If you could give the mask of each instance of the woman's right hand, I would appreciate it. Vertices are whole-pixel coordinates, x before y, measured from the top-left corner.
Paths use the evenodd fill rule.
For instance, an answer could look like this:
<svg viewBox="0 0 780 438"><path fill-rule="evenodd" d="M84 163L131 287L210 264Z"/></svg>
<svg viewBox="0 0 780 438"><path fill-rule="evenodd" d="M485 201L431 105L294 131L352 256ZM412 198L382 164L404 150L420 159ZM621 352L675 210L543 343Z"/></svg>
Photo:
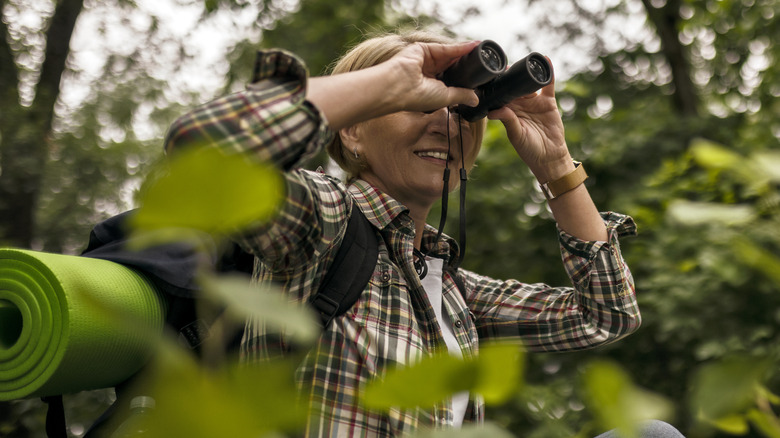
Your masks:
<svg viewBox="0 0 780 438"><path fill-rule="evenodd" d="M474 90L464 88L448 87L441 81L436 78L459 58L469 53L480 42L468 42L456 44L416 43L407 47L394 56L386 63L386 67L390 68L394 87L389 91L396 96L391 96L398 106L397 110L420 111L430 111L457 104L464 104L475 107L479 101Z"/></svg>
<svg viewBox="0 0 780 438"><path fill-rule="evenodd" d="M336 75L310 78L308 82L307 99L322 111L334 131L377 117L401 111L430 111L457 104L476 106L478 98L474 90L447 86L435 77L476 46L478 42L455 44L417 43L405 48L387 61L369 68Z"/></svg>

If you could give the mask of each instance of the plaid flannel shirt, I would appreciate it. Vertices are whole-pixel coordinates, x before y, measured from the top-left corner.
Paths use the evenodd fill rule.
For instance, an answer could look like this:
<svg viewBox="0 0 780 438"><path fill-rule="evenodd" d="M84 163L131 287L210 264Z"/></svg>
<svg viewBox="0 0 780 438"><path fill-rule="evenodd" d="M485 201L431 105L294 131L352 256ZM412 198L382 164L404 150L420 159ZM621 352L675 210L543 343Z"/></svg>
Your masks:
<svg viewBox="0 0 780 438"><path fill-rule="evenodd" d="M421 428L439 428L453 424L452 402L444 401L436 406L376 412L365 409L359 403L361 387L381 374L389 366L411 364L443 347L442 331L413 266L414 225L405 206L360 179L349 186L330 176L296 167L323 149L334 135L320 111L305 99L307 73L304 64L293 55L279 50L259 53L254 78L247 90L206 103L175 121L166 140L166 150L207 143L227 151L245 153L275 164L284 171L288 197L272 222L242 231L241 243L259 259L254 278L279 284L292 300L304 302L315 292L343 237L351 210L358 207L376 228L380 254L372 277L355 306L328 326L296 373L302 393L309 396L312 412L306 431L306 436L383 436L407 434ZM558 230L563 263L575 287L555 287L489 278L463 269L458 270L467 291L461 295L449 272L443 274L443 303L465 358L477 354L479 341L490 339L515 340L531 351L558 351L582 349L613 342L638 328L640 321L632 277L621 255L617 237L636 233L632 219L615 213L602 213L610 235L607 242L585 242ZM241 349L245 361L263 360L283 354L288 347L283 334L267 332L261 321L248 321ZM457 259L458 245L446 235L432 248L437 230L427 225L422 244L429 254L446 259L445 263ZM472 395L465 422L483 422L484 407L479 395ZM523 275L520 262L517 275Z"/></svg>

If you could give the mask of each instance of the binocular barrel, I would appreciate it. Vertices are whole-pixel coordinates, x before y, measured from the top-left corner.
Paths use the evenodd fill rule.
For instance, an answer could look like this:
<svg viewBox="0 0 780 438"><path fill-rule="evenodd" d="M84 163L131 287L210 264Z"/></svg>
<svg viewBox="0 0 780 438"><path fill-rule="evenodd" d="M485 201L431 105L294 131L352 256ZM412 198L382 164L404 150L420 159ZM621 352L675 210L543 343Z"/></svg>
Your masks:
<svg viewBox="0 0 780 438"><path fill-rule="evenodd" d="M440 78L446 85L474 89L479 98L479 103L475 108L460 104L456 110L466 121L473 122L487 116L488 112L500 108L516 98L533 93L550 83L552 79L552 67L546 57L535 51L514 64L506 71L506 56L498 44L490 40L485 40L441 74Z"/></svg>
<svg viewBox="0 0 780 438"><path fill-rule="evenodd" d="M448 86L476 89L479 86L484 84L495 78L505 70L507 65L506 55L498 44L490 40L484 40L468 54L458 59L455 63L442 73L440 79Z"/></svg>
<svg viewBox="0 0 780 438"><path fill-rule="evenodd" d="M508 70L491 81L475 89L479 99L479 103L475 108L459 104L457 111L466 121L473 122L487 116L488 112L500 108L515 99L519 97L533 93L550 83L552 79L552 68L547 58L538 53L533 52L516 63Z"/></svg>

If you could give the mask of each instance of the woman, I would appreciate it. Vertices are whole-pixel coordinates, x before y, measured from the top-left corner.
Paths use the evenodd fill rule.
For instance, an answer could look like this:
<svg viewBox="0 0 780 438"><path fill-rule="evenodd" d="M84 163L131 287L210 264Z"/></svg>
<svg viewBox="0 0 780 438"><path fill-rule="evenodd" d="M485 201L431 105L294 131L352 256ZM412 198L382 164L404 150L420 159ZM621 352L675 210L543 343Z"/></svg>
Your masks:
<svg viewBox="0 0 780 438"><path fill-rule="evenodd" d="M375 228L380 252L372 278L354 307L330 323L297 372L301 390L310 397L312 415L306 429L307 436L396 435L412 432L421 427L446 427L483 420L483 403L477 394L459 394L435 407L374 412L361 407L359 400L360 389L389 366L411 363L445 345L452 354L473 356L482 340L493 338L517 340L533 351L560 351L586 348L611 342L635 330L640 323L632 278L620 254L617 236L634 233L633 221L623 215L599 214L580 180L548 202L558 224L563 261L575 287L555 287L488 278L469 271L450 269L459 256L456 242L425 224L430 208L441 197L443 169L462 162L470 169L477 157L485 122L459 123L445 108L458 104L475 105L479 101L473 90L446 87L435 76L476 46L476 42L454 44L438 36L420 32L372 38L351 50L336 66L333 75L307 79L304 65L292 55L281 51L260 52L254 80L248 90L208 103L176 121L169 133L165 150L207 143L269 161L284 170L288 198L272 222L242 231L241 244L257 256L256 279L280 283L292 299L305 302L316 289L341 241L350 214L359 208ZM488 115L504 123L509 140L541 184L563 179L576 170L564 139L552 83L536 95L518 99ZM242 346L243 357L250 362L282 354L288 348L284 336L265 332L260 321L248 322ZM324 174L298 169L298 165L328 145L329 154L348 172L348 184ZM417 270L423 260L428 272L422 279ZM447 164L448 145L463 143L463 149L453 147ZM456 188L457 178L451 179L449 190ZM464 284L459 292L454 276Z"/></svg>

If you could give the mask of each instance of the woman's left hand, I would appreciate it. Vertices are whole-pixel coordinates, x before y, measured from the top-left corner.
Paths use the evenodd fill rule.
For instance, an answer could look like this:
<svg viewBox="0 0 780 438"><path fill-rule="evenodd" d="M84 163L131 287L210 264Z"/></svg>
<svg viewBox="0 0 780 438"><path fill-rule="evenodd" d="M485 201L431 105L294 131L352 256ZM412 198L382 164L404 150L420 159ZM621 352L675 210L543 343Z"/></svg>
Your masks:
<svg viewBox="0 0 780 438"><path fill-rule="evenodd" d="M558 178L570 172L574 167L565 140L563 123L556 103L553 80L538 93L518 98L499 109L493 111L488 114L488 118L499 120L504 124L508 138L521 158L529 167L540 182L544 183Z"/></svg>

